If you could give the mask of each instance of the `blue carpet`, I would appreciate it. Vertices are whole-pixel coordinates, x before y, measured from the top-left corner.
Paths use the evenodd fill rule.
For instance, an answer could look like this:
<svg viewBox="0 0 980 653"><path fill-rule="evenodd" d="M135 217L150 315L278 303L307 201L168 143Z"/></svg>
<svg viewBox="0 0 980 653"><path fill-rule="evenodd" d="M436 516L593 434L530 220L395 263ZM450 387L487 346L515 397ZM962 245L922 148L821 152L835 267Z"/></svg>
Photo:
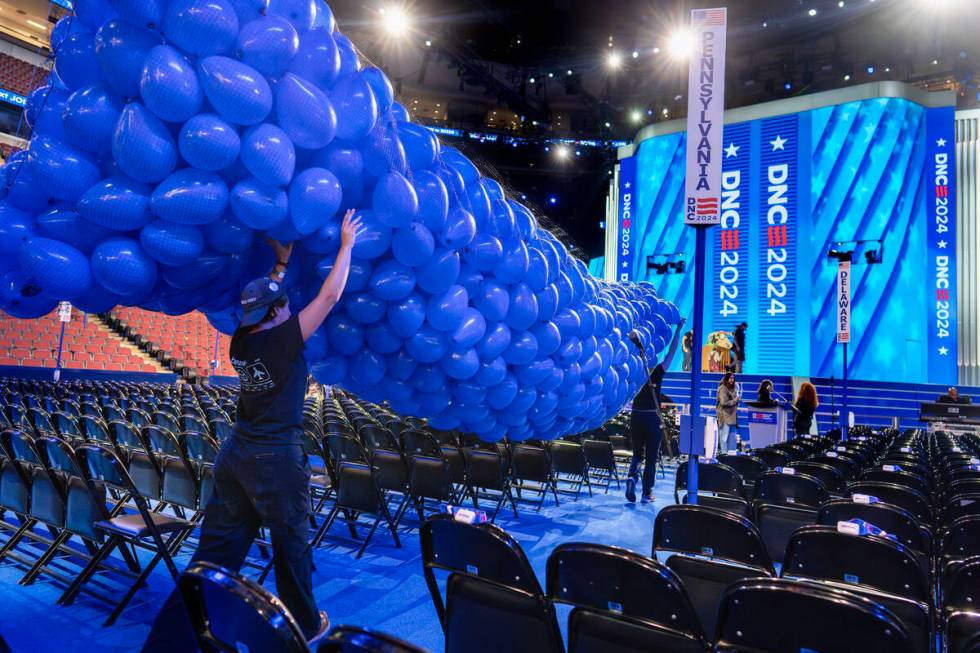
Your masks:
<svg viewBox="0 0 980 653"><path fill-rule="evenodd" d="M443 638L422 573L417 517L410 513L404 519L400 533L403 548L396 548L389 534L380 530L360 561L353 558L356 547L343 523L335 524L323 547L315 553L314 591L320 608L328 611L333 623L368 626L397 635L437 653L443 650ZM152 573L149 586L139 591L135 600L115 625L105 629L101 625L109 610L104 604L83 596L69 608L54 605L63 588L44 579L27 588L17 584L25 570L8 561L0 566L0 593L3 605L0 632L15 651L109 653L138 650L147 633L157 608L173 587L162 564ZM539 515L527 504L520 504L520 518L502 509L497 522L520 542L544 586L546 559L555 546L568 542L588 542L619 546L645 554L650 552L654 518L658 507L673 503L674 470L668 467L665 478L657 478L656 504L628 504L614 484L607 495L599 488L591 499L584 490L577 503L562 495L560 507L548 500ZM187 556L177 559L180 568L187 563ZM560 620L567 618L567 611L559 611ZM273 578L266 585L274 590Z"/></svg>

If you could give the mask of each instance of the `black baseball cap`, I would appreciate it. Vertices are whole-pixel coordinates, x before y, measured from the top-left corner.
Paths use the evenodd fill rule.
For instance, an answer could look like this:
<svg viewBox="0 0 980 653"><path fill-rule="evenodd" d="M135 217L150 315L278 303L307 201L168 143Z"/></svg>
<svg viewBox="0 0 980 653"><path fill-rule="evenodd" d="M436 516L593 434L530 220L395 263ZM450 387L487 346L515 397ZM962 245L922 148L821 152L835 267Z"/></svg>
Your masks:
<svg viewBox="0 0 980 653"><path fill-rule="evenodd" d="M286 294L282 284L267 277L263 277L250 282L241 293L241 303L244 313L240 326L245 327L254 326L263 320L270 306Z"/></svg>

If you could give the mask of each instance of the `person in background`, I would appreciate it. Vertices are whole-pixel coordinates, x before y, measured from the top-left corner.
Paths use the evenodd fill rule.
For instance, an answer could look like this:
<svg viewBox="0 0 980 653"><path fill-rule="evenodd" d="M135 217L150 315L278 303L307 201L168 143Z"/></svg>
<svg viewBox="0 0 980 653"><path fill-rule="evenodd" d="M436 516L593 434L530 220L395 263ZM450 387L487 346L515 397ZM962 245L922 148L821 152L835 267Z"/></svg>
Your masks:
<svg viewBox="0 0 980 653"><path fill-rule="evenodd" d="M631 504L636 501L636 486L639 475L639 467L642 461L644 465L642 476L642 503L653 502L653 490L655 483L656 467L663 438L664 426L661 420L660 406L663 401L662 384L666 371L672 361L679 343L681 330L685 321L683 317L676 328L667 354L661 362L651 371L648 380L633 400L630 421L630 427L633 450L626 486L626 498Z"/></svg>
<svg viewBox="0 0 980 653"><path fill-rule="evenodd" d="M683 358L682 367L683 371L688 372L692 371L693 352L694 348L693 331L689 331L684 334L682 342L682 348Z"/></svg>
<svg viewBox="0 0 980 653"><path fill-rule="evenodd" d="M776 406L777 402L772 397L772 393L774 389L774 383L770 380L766 379L761 382L758 388L757 395L757 403L767 406Z"/></svg>
<svg viewBox="0 0 980 653"><path fill-rule="evenodd" d="M735 371L738 373L743 373L744 364L746 359L746 331L749 325L745 322L741 322L736 329L733 336L734 344L733 350Z"/></svg>
<svg viewBox="0 0 980 653"><path fill-rule="evenodd" d="M303 447L302 411L307 387L307 367L303 354L304 344L323 323L346 288L353 248L362 228L352 209L346 213L341 226L341 245L335 261L317 296L297 314L292 314L283 281L293 247L270 241L278 261L268 276L250 282L241 293L243 318L231 341L230 357L241 383L233 434L223 441L214 468L215 485L212 498L206 506L198 548L191 561L208 561L238 573L262 526L270 535L278 594L313 647L330 629L327 614L317 609L312 590L312 552L309 545L310 487L311 470ZM175 653L198 651L198 643L178 590L174 590L158 615L142 650Z"/></svg>
<svg viewBox="0 0 980 653"><path fill-rule="evenodd" d="M971 397L959 395L957 387L950 387L947 392L947 393L937 398L937 403L968 404L972 404Z"/></svg>
<svg viewBox="0 0 980 653"><path fill-rule="evenodd" d="M736 451L739 432L738 428L737 411L740 399L735 379L735 373L727 372L720 381L717 392L716 410L719 432L719 445L722 453L730 453Z"/></svg>
<svg viewBox="0 0 980 653"><path fill-rule="evenodd" d="M795 411L794 422L794 429L797 437L805 436L810 433L815 412L819 404L816 388L811 382L804 382L800 387L796 400L793 406Z"/></svg>

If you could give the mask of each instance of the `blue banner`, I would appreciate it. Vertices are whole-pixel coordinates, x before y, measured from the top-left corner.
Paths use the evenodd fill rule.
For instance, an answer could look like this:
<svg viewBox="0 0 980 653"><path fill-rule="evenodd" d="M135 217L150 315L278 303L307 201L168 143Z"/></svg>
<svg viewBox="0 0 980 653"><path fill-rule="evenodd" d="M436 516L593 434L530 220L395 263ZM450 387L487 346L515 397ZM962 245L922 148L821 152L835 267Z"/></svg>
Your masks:
<svg viewBox="0 0 980 653"><path fill-rule="evenodd" d="M927 273L928 339L928 367L929 381L935 383L955 383L957 378L957 310L956 262L955 109L950 107L928 110L926 120L926 138L927 164L924 182L924 194L926 206Z"/></svg>
<svg viewBox="0 0 980 653"><path fill-rule="evenodd" d="M8 103L20 107L26 107L27 99L26 97L9 90L0 88L0 101Z"/></svg>
<svg viewBox="0 0 980 653"><path fill-rule="evenodd" d="M761 249L757 274L759 281L758 316L749 324L758 324L757 368L768 374L790 374L794 372L797 336L796 331L797 231L799 120L796 114L762 121L757 144L759 151L760 209L758 215Z"/></svg>
<svg viewBox="0 0 980 653"><path fill-rule="evenodd" d="M637 162L635 156L620 160L618 220L619 226L618 251L618 280L623 281L632 280L635 235L634 225Z"/></svg>
<svg viewBox="0 0 980 653"><path fill-rule="evenodd" d="M708 268L709 288L714 288L709 304L709 318L707 322L711 330L733 331L738 324L748 320L749 281L751 196L750 189L752 152L750 123L741 123L725 126L722 153L721 204L721 217L720 228L711 232Z"/></svg>

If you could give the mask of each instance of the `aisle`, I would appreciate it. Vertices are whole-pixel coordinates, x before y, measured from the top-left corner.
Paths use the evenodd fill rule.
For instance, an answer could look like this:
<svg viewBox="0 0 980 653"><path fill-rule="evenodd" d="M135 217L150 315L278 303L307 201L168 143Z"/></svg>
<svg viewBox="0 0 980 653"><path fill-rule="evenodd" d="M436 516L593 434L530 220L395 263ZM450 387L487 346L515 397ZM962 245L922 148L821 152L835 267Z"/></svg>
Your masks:
<svg viewBox="0 0 980 653"><path fill-rule="evenodd" d="M338 540L340 535L349 535L343 525L335 525L331 532L338 536L315 553L314 591L320 607L328 611L334 624L368 625L417 643L436 653L444 649L442 636L422 572L417 523L413 515L408 515L401 531L403 549L395 548L389 534L379 531L361 560L354 560L352 543ZM130 607L113 628L100 627L108 609L91 599L80 599L68 609L54 605L62 589L43 581L26 588L16 584L24 571L8 563L0 566L0 594L3 598L4 618L0 623L0 631L15 651L46 652L118 653L137 650L145 637L157 607L172 587L161 566L153 572L150 585L137 595L144 603ZM607 495L600 490L590 499L584 491L577 503L563 498L560 507L547 502L539 515L524 504L518 520L502 510L498 524L513 534L523 547L543 585L547 557L557 544L576 541L609 544L649 554L652 539L653 521L658 508L673 503L673 470L668 468L666 478L658 478L655 505L627 504L614 484ZM186 565L188 555L178 560L178 566Z"/></svg>

